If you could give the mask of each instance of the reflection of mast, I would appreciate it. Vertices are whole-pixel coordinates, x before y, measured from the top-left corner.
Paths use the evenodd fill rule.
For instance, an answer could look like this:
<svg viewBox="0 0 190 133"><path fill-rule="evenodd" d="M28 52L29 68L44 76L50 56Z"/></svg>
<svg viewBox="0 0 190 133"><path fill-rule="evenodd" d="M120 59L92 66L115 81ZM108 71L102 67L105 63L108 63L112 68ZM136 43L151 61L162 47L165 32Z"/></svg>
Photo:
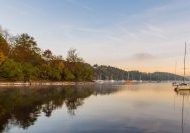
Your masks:
<svg viewBox="0 0 190 133"><path fill-rule="evenodd" d="M99 80L101 80L101 75L100 73L98 81Z"/></svg>
<svg viewBox="0 0 190 133"><path fill-rule="evenodd" d="M181 125L182 133L183 133L184 129L184 96L183 94L182 107L182 118Z"/></svg>
<svg viewBox="0 0 190 133"><path fill-rule="evenodd" d="M130 80L130 72L128 70L127 82L128 83L132 82Z"/></svg>
<svg viewBox="0 0 190 133"><path fill-rule="evenodd" d="M129 81L130 80L129 77L129 70L128 72L128 76L127 80Z"/></svg>
<svg viewBox="0 0 190 133"><path fill-rule="evenodd" d="M150 74L150 82L151 80L151 72Z"/></svg>
<svg viewBox="0 0 190 133"><path fill-rule="evenodd" d="M174 96L174 112L175 110L175 94Z"/></svg>
<svg viewBox="0 0 190 133"><path fill-rule="evenodd" d="M186 96L187 98L190 94L190 90L176 90L174 91L178 94L176 95L179 95L183 97L182 102L181 116L181 129L182 133L184 132L184 115L185 105L184 100Z"/></svg>
<svg viewBox="0 0 190 133"><path fill-rule="evenodd" d="M140 72L139 82L142 83L142 77Z"/></svg>

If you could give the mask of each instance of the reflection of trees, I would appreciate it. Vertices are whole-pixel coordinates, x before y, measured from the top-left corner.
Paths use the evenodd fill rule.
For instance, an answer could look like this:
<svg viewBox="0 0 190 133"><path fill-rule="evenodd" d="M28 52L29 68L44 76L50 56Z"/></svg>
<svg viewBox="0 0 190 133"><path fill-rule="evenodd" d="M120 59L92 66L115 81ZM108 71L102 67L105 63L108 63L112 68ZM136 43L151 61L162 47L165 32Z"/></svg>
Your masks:
<svg viewBox="0 0 190 133"><path fill-rule="evenodd" d="M16 126L18 126L25 129L34 124L34 123L42 111L45 115L45 116L50 117L52 113L55 109L60 108L63 106L64 103L68 110L68 114L74 115L77 108L77 107L82 105L84 99L91 95L104 94L109 94L114 92L118 90L116 88L112 88L99 86L68 86L66 87L59 87L37 88L10 88L0 89L0 132L4 130L5 130L10 123Z"/></svg>
<svg viewBox="0 0 190 133"><path fill-rule="evenodd" d="M118 90L122 88L118 85L120 84L117 84L110 86L110 84L96 84L94 87L96 88L94 92L92 93L95 95L108 95L118 91Z"/></svg>
<svg viewBox="0 0 190 133"><path fill-rule="evenodd" d="M75 115L75 111L77 108L77 107L82 105L83 103L83 99L77 98L68 98L65 102L66 105L68 110L68 113L72 115Z"/></svg>
<svg viewBox="0 0 190 133"><path fill-rule="evenodd" d="M55 104L51 101L51 102L46 103L48 104L44 104L43 108L42 106L42 112L46 113L45 114L45 116L50 117L53 110L56 109L56 104Z"/></svg>

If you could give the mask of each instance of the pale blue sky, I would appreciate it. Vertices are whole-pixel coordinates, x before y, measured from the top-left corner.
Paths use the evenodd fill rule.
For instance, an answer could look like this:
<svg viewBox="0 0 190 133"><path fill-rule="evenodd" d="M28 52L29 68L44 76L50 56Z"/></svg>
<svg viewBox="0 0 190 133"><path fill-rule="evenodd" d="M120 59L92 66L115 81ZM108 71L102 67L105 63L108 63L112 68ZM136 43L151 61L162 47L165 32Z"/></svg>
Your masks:
<svg viewBox="0 0 190 133"><path fill-rule="evenodd" d="M181 73L182 69L181 65L184 46L184 42L190 40L190 0L0 0L0 25L4 28L8 29L10 33L16 34L23 33L28 33L34 36L39 46L43 49L49 48L55 53L66 56L66 51L70 48L76 48L81 56L88 62L92 64L98 63L99 64L111 65L125 69L136 69L144 71L168 71L173 72L175 61L178 61L178 73Z"/></svg>

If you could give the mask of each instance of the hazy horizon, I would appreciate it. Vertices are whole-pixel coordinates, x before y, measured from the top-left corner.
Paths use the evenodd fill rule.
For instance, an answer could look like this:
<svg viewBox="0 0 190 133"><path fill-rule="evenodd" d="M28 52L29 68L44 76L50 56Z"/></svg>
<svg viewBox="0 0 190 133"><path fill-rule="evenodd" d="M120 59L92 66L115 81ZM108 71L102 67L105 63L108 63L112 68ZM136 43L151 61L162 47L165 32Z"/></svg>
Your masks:
<svg viewBox="0 0 190 133"><path fill-rule="evenodd" d="M51 49L53 53L62 55L65 57L67 51L71 48L76 48L78 51L80 56L84 58L85 61L91 64L109 65L127 70L137 70L147 72L162 71L175 73L175 64L177 61L177 74L183 74L183 64L184 44L187 40L188 47L187 51L190 50L189 44L190 30L189 18L190 8L189 10L190 1L186 0L179 1L175 0L162 0L158 1L150 0L138 0L134 1L114 0L86 0L64 0L50 1L40 0L36 1L26 0L25 2L16 0L0 0L1 3L0 8L0 25L14 35L22 33L27 33L33 36L37 42L39 47L43 49ZM187 75L190 75L190 61L188 57L187 62Z"/></svg>

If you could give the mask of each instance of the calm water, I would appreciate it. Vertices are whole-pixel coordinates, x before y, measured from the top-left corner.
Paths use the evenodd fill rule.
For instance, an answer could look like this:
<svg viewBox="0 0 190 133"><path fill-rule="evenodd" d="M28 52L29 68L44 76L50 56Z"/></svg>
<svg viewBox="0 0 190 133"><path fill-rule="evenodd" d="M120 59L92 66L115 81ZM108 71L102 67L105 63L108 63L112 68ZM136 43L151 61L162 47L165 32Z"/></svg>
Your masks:
<svg viewBox="0 0 190 133"><path fill-rule="evenodd" d="M95 133L182 133L180 132L189 133L190 131L190 99L188 93L176 93L173 89L170 83L160 83L154 84L146 83L148 84L124 85L102 85L80 86L55 87L43 88L0 88L0 132L17 133Z"/></svg>

